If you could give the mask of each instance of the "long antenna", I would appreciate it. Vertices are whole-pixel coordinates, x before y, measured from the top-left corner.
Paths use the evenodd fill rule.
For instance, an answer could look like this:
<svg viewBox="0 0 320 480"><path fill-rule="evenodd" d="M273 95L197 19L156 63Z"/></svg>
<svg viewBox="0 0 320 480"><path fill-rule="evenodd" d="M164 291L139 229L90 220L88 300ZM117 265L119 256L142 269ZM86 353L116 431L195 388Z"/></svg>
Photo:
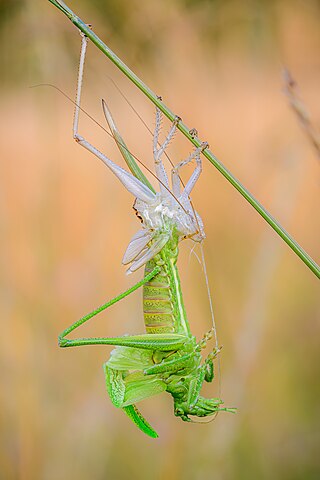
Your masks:
<svg viewBox="0 0 320 480"><path fill-rule="evenodd" d="M215 346L218 352L219 349L219 345L217 332L215 319L212 298L211 291L208 277L203 245L201 241L200 246L202 263L205 280L206 284L207 294L209 302L210 313L211 317L213 333L214 334ZM219 355L217 359L218 381L218 386L219 396L221 396L221 368Z"/></svg>

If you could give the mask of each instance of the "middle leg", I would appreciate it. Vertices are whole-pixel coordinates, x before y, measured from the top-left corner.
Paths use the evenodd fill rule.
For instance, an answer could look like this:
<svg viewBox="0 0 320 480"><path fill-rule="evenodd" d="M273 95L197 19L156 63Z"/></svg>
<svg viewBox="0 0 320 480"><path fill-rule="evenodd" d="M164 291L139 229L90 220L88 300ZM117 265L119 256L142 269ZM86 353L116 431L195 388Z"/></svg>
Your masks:
<svg viewBox="0 0 320 480"><path fill-rule="evenodd" d="M196 159L196 166L189 180L184 188L182 195L183 197L187 198L190 194L201 174L202 170L202 163L200 154L204 149L208 147L208 142L203 142L200 146L195 149L186 159L178 163L172 170L171 174L172 180L172 184L173 192L176 197L180 197L181 191L181 183L179 174L179 170L183 167L189 164L192 160Z"/></svg>

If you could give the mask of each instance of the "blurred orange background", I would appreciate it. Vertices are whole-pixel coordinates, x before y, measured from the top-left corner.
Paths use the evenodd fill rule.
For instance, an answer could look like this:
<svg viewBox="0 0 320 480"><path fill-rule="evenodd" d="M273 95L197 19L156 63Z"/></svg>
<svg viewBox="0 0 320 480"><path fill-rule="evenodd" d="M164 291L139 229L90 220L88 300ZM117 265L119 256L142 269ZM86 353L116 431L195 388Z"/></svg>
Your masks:
<svg viewBox="0 0 320 480"><path fill-rule="evenodd" d="M287 480L320 478L319 439L319 284L316 278L259 216L205 159L203 174L193 194L193 203L204 221L206 234L205 251L220 343L222 395L226 405L239 407L237 415L221 414L209 425L185 424L173 416L171 397L164 394L141 403L142 412L161 436L156 441L144 436L106 396L102 367L112 348L99 346L62 350L57 347L57 336L66 326L142 278L142 270L127 278L120 260L131 236L139 226L132 209L132 198L99 161L72 140L73 104L51 87L28 88L43 83L55 85L74 98L80 38L72 23L46 0L9 0L0 4L1 72L1 193L1 303L0 478L5 480L126 479L278 479ZM216 155L314 258L319 260L319 219L320 165L283 92L282 67L287 66L298 83L301 96L315 125L319 125L320 113L320 1L278 0L269 1L175 0L68 1L68 5L135 71L190 128L194 126ZM93 45L89 45L82 106L104 125L100 99L105 97L130 150L152 168L152 137L111 82L110 77L153 129L155 108ZM203 274L189 242L183 242L180 251L181 280L191 329L198 338L211 326ZM117 335L143 332L141 294L139 290L84 326L79 336ZM117 163L124 163L111 138L83 115L79 131ZM170 147L170 157L176 161L186 157L192 146L179 134ZM206 396L218 395L218 380L204 388Z"/></svg>

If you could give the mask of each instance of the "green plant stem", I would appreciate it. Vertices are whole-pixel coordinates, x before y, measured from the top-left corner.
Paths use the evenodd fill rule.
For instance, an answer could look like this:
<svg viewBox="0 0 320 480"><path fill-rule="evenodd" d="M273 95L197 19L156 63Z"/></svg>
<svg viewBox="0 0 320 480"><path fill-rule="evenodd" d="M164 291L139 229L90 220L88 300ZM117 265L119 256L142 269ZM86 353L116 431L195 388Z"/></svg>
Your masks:
<svg viewBox="0 0 320 480"><path fill-rule="evenodd" d="M233 175L218 159L208 148L203 151L203 154L218 170L240 193L253 207L274 230L299 257L310 270L320 279L320 268L317 264L302 248L268 212L254 197ZM139 79L112 50L100 40L100 38L77 16L60 0L48 0L66 15L76 27L86 35L115 65L145 94L163 113L169 120L173 121L177 117L157 96L153 91ZM201 146L202 141L190 134L190 130L181 120L178 124L178 128L182 133L192 143L197 147Z"/></svg>

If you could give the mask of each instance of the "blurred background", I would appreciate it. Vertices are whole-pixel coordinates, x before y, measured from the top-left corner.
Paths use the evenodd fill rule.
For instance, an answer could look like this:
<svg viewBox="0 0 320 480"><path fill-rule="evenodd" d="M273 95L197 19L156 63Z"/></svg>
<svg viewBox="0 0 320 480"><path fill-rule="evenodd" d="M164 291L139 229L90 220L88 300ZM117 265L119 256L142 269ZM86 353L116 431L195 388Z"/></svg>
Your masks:
<svg viewBox="0 0 320 480"><path fill-rule="evenodd" d="M104 166L72 140L73 104L51 86L31 87L40 84L52 84L74 98L80 41L79 33L67 18L46 0L0 0L1 82L0 150L1 300L0 478L5 480L128 479L315 479L320 477L319 390L319 281L206 159L202 176L193 194L194 205L204 220L206 234L205 251L220 343L222 397L227 405L238 407L237 415L222 413L209 425L186 424L175 418L171 399L166 393L139 404L142 411L161 437L155 441L143 435L107 398L102 367L112 348L100 346L61 350L57 345L57 336L66 326L142 278L142 270L127 278L120 260L131 236L138 228L131 197ZM315 0L162 0L71 0L66 3L158 94L189 126L197 128L200 139L209 141L211 149L313 257L319 261L319 219L320 161L289 106L282 77L283 66L289 67L315 126L320 124L320 2ZM84 84L83 107L105 126L100 100L105 97L130 150L152 168L152 137L118 91L114 81L152 129L154 124L154 107L93 45L89 45ZM179 266L191 329L199 339L210 327L209 307L202 270L188 242L181 244ZM141 295L138 291L84 326L78 336L117 335L143 332ZM117 163L124 164L111 138L83 115L79 131ZM175 162L187 156L192 147L179 133L169 150ZM218 396L218 380L203 389L206 396ZM187 179L192 167L183 172Z"/></svg>

